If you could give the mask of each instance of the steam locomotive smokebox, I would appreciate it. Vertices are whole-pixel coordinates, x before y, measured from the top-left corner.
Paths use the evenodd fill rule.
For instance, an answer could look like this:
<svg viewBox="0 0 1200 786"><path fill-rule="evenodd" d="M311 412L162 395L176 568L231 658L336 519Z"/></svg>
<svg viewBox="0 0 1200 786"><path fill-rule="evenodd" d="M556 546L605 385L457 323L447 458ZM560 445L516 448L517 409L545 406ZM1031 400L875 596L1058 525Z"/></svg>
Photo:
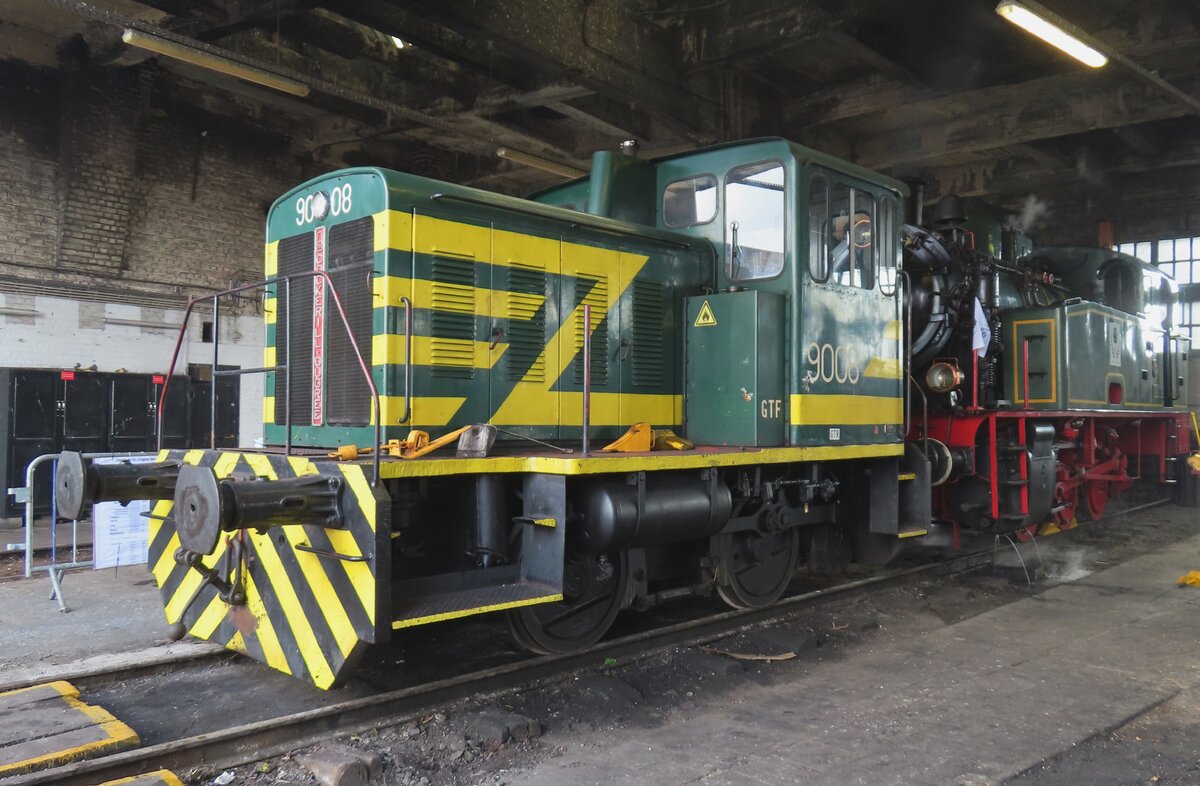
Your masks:
<svg viewBox="0 0 1200 786"><path fill-rule="evenodd" d="M686 364L685 425L687 438L701 445L779 446L784 444L785 430L784 360L783 335L785 322L783 297L772 292L740 291L686 299L685 360Z"/></svg>

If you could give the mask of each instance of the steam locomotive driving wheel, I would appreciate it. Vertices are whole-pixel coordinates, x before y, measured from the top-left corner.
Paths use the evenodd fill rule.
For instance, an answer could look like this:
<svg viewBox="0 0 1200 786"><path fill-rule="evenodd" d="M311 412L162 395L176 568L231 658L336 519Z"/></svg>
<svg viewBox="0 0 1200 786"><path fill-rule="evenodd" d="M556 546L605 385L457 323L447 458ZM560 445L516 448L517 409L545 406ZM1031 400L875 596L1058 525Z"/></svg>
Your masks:
<svg viewBox="0 0 1200 786"><path fill-rule="evenodd" d="M716 563L716 589L721 598L730 606L736 608L760 608L774 603L785 591L792 578L800 549L799 529L791 528L772 533L763 533L753 530L737 531L720 535L712 539L712 553Z"/></svg>
<svg viewBox="0 0 1200 786"><path fill-rule="evenodd" d="M578 554L569 556L564 568L562 601L515 608L507 613L509 628L515 641L529 651L546 655L570 653L582 650L597 642L611 626L623 603L628 586L628 563L623 551L598 555Z"/></svg>

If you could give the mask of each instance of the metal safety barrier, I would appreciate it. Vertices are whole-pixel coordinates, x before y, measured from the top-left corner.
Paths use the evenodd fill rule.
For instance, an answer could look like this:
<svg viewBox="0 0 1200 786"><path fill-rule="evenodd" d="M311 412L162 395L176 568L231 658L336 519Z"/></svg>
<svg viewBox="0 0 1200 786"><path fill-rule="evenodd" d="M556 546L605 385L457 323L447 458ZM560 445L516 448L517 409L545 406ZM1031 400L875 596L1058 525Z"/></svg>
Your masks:
<svg viewBox="0 0 1200 786"><path fill-rule="evenodd" d="M94 560L79 560L78 520L71 520L70 559L59 563L58 524L58 518L54 492L59 453L41 455L32 460L27 467L24 487L11 488L7 490L18 504L24 503L24 576L29 579L37 572L47 572L52 586L50 600L56 600L62 613L68 611L61 586L64 573L69 570L89 568L94 565ZM33 539L35 515L35 478L37 469L45 462L52 462L50 477L51 481L50 508L50 564L34 565L34 550ZM123 458L142 454L124 452L82 453L83 458Z"/></svg>

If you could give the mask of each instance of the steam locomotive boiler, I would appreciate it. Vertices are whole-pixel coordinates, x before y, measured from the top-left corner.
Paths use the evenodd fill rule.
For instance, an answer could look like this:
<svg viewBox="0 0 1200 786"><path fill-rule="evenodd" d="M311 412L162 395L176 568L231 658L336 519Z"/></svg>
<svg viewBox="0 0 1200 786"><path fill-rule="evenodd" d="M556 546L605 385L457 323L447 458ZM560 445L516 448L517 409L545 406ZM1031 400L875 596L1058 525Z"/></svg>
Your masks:
<svg viewBox="0 0 1200 786"><path fill-rule="evenodd" d="M302 184L275 202L267 221L264 364L266 449L162 451L151 465L94 465L71 453L60 457L58 509L77 517L97 500L153 499L149 561L174 632L209 639L325 688L343 675L367 647L418 625L501 611L516 641L537 653L568 652L594 644L621 610L712 592L734 607L764 606L780 598L799 564L814 572L837 572L850 561L885 563L905 545L970 530L1025 532L1103 509L1098 501L1147 471L1166 481L1188 444L1178 386L1187 346L1146 312L1145 269L1119 254L1029 249L1018 235L977 227L951 203L931 228L903 225L904 184L780 139L759 139L653 160L597 153L589 176L521 200L379 168L344 169Z"/></svg>

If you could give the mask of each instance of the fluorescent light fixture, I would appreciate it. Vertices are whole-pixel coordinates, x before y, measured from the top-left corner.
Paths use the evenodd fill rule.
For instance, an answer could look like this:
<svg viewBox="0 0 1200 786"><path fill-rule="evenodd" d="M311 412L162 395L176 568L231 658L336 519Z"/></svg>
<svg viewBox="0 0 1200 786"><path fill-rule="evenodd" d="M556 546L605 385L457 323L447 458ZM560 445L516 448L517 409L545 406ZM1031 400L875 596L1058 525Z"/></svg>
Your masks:
<svg viewBox="0 0 1200 786"><path fill-rule="evenodd" d="M180 44L165 38L133 29L125 29L121 39L127 44L206 69L238 78L256 84L274 89L299 97L304 97L310 94L310 86L214 54Z"/></svg>
<svg viewBox="0 0 1200 786"><path fill-rule="evenodd" d="M1031 10L1015 0L1004 0L996 6L996 12L1002 17L1067 54L1092 68L1104 67L1108 62L1108 58L1102 53Z"/></svg>
<svg viewBox="0 0 1200 786"><path fill-rule="evenodd" d="M391 40L398 49L403 49L407 46L406 42L397 36L393 35L389 37Z"/></svg>
<svg viewBox="0 0 1200 786"><path fill-rule="evenodd" d="M589 173L580 169L542 157L500 146L495 152L498 157L558 175L563 177L572 179L581 177Z"/></svg>

